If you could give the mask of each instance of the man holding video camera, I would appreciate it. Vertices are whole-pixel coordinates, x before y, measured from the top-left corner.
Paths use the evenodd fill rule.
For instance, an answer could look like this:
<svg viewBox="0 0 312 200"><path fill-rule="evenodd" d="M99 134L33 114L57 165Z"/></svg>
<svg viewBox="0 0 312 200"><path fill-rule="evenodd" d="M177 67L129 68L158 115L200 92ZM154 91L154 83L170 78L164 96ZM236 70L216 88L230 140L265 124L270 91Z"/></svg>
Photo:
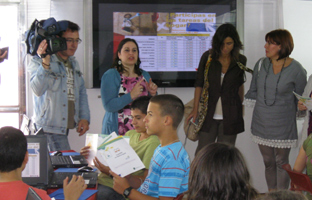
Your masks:
<svg viewBox="0 0 312 200"><path fill-rule="evenodd" d="M43 39L40 44L34 45L37 55L33 56L27 69L31 73L30 82L30 86L34 94L34 114L33 119L37 128L42 127L44 132L48 135L48 140L50 151L66 150L70 149L67 136L69 129L76 129L80 136L84 134L89 128L90 118L90 113L84 80L78 64L77 60L73 57L81 40L79 37L79 26L71 21L62 21L62 25L66 22L65 31L59 31L56 37L61 39L57 39L52 42L47 38ZM44 22L42 27L44 28L46 23L50 23L46 29L47 31L52 30L58 30L59 22L51 21L50 18ZM55 54L53 50L53 45L64 46L66 42L67 50L58 50ZM64 44L61 43L63 39Z"/></svg>

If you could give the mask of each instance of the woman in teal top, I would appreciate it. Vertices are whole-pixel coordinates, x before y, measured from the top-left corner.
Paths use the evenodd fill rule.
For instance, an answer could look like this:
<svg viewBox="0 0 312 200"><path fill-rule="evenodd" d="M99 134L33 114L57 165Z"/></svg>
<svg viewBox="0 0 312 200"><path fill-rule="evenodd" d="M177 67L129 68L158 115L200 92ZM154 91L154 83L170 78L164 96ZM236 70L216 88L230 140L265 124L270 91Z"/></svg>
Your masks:
<svg viewBox="0 0 312 200"><path fill-rule="evenodd" d="M140 96L154 96L157 92L157 85L153 83L149 74L140 68L139 47L134 39L126 38L120 42L117 50L112 68L104 73L101 80L101 95L102 101L105 111L105 115L103 119L102 129L102 133L107 135L115 132L119 135L124 135L128 130L132 130L133 128L131 124L130 107L131 102Z"/></svg>

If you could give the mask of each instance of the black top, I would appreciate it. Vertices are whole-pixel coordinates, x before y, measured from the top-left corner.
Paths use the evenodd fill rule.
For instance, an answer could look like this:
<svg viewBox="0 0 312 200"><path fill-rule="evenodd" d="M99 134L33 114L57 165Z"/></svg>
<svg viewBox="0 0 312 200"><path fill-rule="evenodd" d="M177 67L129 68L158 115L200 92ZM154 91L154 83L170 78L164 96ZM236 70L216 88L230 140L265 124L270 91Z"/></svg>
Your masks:
<svg viewBox="0 0 312 200"><path fill-rule="evenodd" d="M217 102L220 96L221 97L223 116L224 135L232 135L240 133L244 131L244 122L242 114L242 103L238 93L240 87L245 81L245 75L243 70L238 66L236 61L232 60L228 69L223 79L223 82L221 86L221 73L222 67L221 63L217 60L212 60L209 68L208 75L208 79L209 85L208 92L209 96L207 114L204 122L201 131L208 132L210 128L210 125L214 115ZM195 83L195 87L203 87L204 83L204 72L207 60L209 55L209 51L206 51L202 56L199 64L196 81ZM245 56L240 54L239 57L239 61L244 65L246 65L247 60Z"/></svg>

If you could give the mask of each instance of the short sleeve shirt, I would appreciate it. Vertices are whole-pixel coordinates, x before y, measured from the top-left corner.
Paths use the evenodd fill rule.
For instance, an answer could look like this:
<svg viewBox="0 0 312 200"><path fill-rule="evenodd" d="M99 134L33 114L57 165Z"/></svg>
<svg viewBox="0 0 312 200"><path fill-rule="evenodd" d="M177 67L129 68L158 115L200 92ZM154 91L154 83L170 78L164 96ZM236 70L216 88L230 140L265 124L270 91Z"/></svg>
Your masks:
<svg viewBox="0 0 312 200"><path fill-rule="evenodd" d="M156 148L152 159L150 165L150 167L148 175L138 191L146 195L158 198L161 196L166 197L175 197L184 192L188 190L188 180L190 165L189 159L188 155L181 142L177 142L163 147L159 146Z"/></svg>

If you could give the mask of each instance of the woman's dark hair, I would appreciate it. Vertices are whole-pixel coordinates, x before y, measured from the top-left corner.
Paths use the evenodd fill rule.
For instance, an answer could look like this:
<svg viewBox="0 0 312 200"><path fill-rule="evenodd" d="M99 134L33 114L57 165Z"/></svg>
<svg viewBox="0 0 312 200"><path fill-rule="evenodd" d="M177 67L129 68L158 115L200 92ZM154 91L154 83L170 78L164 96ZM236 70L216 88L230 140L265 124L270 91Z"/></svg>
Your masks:
<svg viewBox="0 0 312 200"><path fill-rule="evenodd" d="M229 37L233 39L234 43L234 47L232 51L231 52L231 56L236 60L240 59L239 58L239 52L242 48L243 50L243 45L241 41L240 40L238 33L236 29L232 24L226 23L224 24L223 24L219 27L218 28L215 33L212 40L212 47L210 50L211 55L212 59L216 60L220 57L221 53L221 48L223 47L223 43L226 38Z"/></svg>
<svg viewBox="0 0 312 200"><path fill-rule="evenodd" d="M260 196L255 200L309 200L301 193L300 193L293 191L288 190L284 189L286 190L282 190L272 191L270 192L265 194L265 195Z"/></svg>
<svg viewBox="0 0 312 200"><path fill-rule="evenodd" d="M140 64L141 62L139 56L139 48L137 42L133 39L129 38L125 38L119 43L117 51L115 55L115 58L112 65L112 68L116 68L119 73L127 72L126 71L121 63L121 65L118 64L119 59L118 54L119 53L121 53L121 50L125 43L129 42L133 42L137 46L138 56L137 63L135 64L134 71L136 74L140 76L142 73L141 69L140 68Z"/></svg>
<svg viewBox="0 0 312 200"><path fill-rule="evenodd" d="M189 183L188 200L249 200L254 198L258 195L256 191L250 184L250 175L249 173L242 155L238 149L233 146L230 146L226 144L218 143L214 143L204 147L203 149L199 151L192 163L190 168Z"/></svg>
<svg viewBox="0 0 312 200"><path fill-rule="evenodd" d="M279 56L277 60L279 60L288 57L291 53L293 51L294 45L292 36L288 30L282 29L276 29L278 30L274 30L266 34L265 39L266 42L270 42L277 45L281 45L281 48L279 52Z"/></svg>

